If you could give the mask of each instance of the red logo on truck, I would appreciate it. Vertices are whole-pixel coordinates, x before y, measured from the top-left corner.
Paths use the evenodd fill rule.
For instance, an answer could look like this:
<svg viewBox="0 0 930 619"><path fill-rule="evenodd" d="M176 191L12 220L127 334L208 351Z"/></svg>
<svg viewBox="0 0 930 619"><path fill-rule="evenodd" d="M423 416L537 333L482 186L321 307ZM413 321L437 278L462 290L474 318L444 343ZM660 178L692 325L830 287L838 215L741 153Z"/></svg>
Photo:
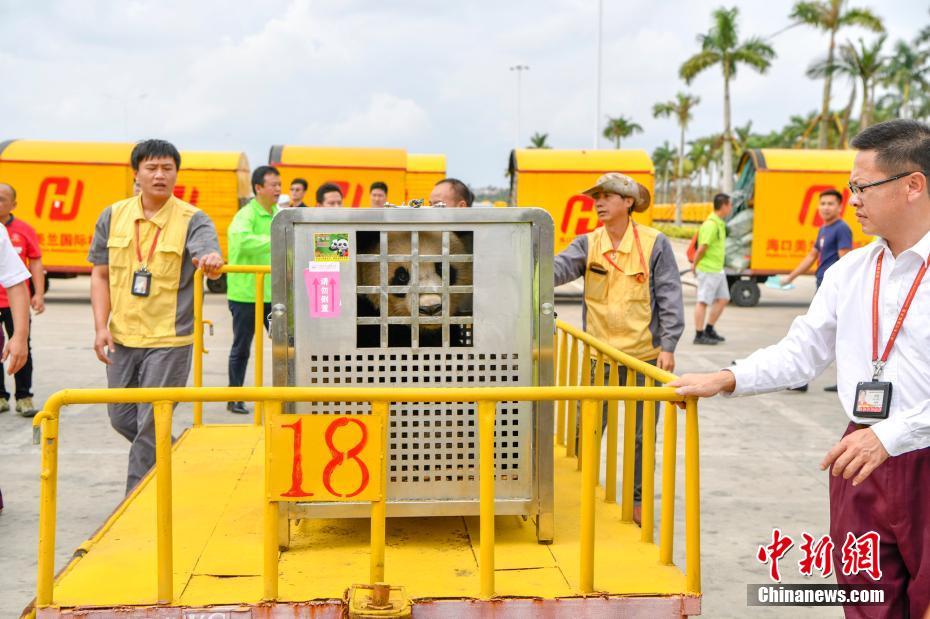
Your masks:
<svg viewBox="0 0 930 619"><path fill-rule="evenodd" d="M35 209L35 213L38 218L42 218L46 205L49 205L48 216L49 220L64 221L74 220L77 216L79 209L84 187L83 181L77 180L72 187L71 179L67 177L47 177L40 183Z"/></svg>
<svg viewBox="0 0 930 619"><path fill-rule="evenodd" d="M364 185L357 183L352 183L349 181L341 181L335 180L326 182L335 184L339 187L343 197L343 207L357 208L361 207L361 202L365 192Z"/></svg>
<svg viewBox="0 0 930 619"><path fill-rule="evenodd" d="M814 185L809 187L805 193L799 213L798 220L802 225L806 225L809 214L813 209L814 216L811 225L818 228L823 225L823 220L818 210L820 193L827 190L836 190L837 188L832 185ZM849 189L845 187L842 191L842 203L840 217L842 218L849 200Z"/></svg>
<svg viewBox="0 0 930 619"><path fill-rule="evenodd" d="M195 187L191 187L188 196L187 186L183 185L175 185L173 192L173 195L178 198L185 201L196 207L199 199L199 190Z"/></svg>
<svg viewBox="0 0 930 619"><path fill-rule="evenodd" d="M566 204L560 228L563 233L573 236L586 234L596 229L601 224L597 219L596 213L594 207L594 201L591 197L581 194L577 194L570 197Z"/></svg>

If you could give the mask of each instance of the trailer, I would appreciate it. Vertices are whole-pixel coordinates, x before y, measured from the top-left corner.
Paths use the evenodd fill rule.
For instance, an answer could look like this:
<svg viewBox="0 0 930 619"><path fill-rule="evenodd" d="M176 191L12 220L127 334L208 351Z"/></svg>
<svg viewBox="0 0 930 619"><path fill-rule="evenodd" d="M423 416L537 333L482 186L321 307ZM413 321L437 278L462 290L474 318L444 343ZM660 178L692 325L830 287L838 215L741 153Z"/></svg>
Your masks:
<svg viewBox="0 0 930 619"><path fill-rule="evenodd" d="M133 195L134 176L130 164L133 143L35 141L31 140L10 140L0 144L0 179L16 188L18 206L14 214L35 228L43 254L43 264L51 277L70 277L91 272L87 257L97 219L105 207ZM232 151L181 151L181 163L174 195L205 211L215 222L224 256L226 252L226 229L234 214L251 196L249 164L245 153ZM218 285L211 282L211 289Z"/></svg>
<svg viewBox="0 0 930 619"><path fill-rule="evenodd" d="M769 276L790 273L811 250L822 221L818 211L819 192L834 188L842 194L842 217L852 229L854 248L872 242L872 237L864 234L855 217L854 209L848 208L849 190L847 185L856 150L751 149L742 154L737 170L738 177L733 196L734 209L727 219L728 234L725 266L733 304L745 307L756 306L761 296L760 286Z"/></svg>
<svg viewBox="0 0 930 619"><path fill-rule="evenodd" d="M593 231L599 226L592 198L580 193L595 184L600 176L608 172L620 172L629 176L646 187L654 195L654 166L648 154L642 150L572 150L550 149L516 149L511 152L509 160L510 192L510 206L534 206L544 208L555 221L555 239L554 250L556 254L565 249L575 237ZM652 225L651 209L641 213L634 213L633 218L637 223Z"/></svg>
<svg viewBox="0 0 930 619"><path fill-rule="evenodd" d="M438 182L446 177L446 156L442 154L418 154L408 153L407 158L406 189L405 193L406 201L418 199L427 200L433 188Z"/></svg>
<svg viewBox="0 0 930 619"><path fill-rule="evenodd" d="M369 189L372 182L381 181L388 185L387 202L400 205L405 199L408 158L404 149L327 147L291 145L275 145L270 148L268 163L280 171L284 188L288 188L295 178L302 178L308 182L307 201L315 201L315 191L323 183L333 183L340 187L343 195L343 206L353 208L370 207Z"/></svg>

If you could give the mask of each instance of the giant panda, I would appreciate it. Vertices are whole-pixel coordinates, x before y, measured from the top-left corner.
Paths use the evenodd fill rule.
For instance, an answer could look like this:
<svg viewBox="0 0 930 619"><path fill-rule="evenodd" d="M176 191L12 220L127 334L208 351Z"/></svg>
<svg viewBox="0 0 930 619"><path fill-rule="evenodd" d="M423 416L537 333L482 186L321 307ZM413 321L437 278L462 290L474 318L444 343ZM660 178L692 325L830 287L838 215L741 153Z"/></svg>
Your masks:
<svg viewBox="0 0 930 619"><path fill-rule="evenodd" d="M437 293L408 294L404 293L388 293L388 316L410 316L414 312L423 317L442 316L442 295ZM419 256L442 256L442 232L421 232L418 239ZM441 263L420 259L419 286L442 286ZM360 262L358 266L358 286L380 286L380 264L376 262ZM442 325L419 324L419 347L442 347ZM395 286L409 285L412 271L409 262L389 262L388 285ZM411 251L411 232L389 232L388 237L388 252L394 255L409 255ZM449 271L450 285L471 285L473 272L471 262L452 262ZM380 316L380 294L358 294L357 299L357 316ZM411 347L411 328L406 325L388 325L388 347ZM472 254L471 233L449 232L449 255ZM359 325L358 348L380 347L380 328L376 325ZM379 254L379 233L359 233L358 254ZM472 315L472 308L464 295L450 295L449 316ZM466 335L462 325L450 325L450 344L461 345Z"/></svg>

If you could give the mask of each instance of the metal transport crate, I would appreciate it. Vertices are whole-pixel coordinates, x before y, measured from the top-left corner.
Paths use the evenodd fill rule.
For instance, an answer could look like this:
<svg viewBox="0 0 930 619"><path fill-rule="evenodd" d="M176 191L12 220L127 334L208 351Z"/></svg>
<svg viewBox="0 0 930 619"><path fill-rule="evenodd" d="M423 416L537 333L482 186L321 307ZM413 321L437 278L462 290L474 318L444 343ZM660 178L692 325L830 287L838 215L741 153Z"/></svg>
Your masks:
<svg viewBox="0 0 930 619"><path fill-rule="evenodd" d="M315 209L283 210L272 225L273 335L273 369L275 386L486 387L512 385L553 385L552 343L554 331L552 269L553 222L542 209L445 209L441 208ZM475 404L391 404L388 516L474 515L478 513L477 413ZM495 427L496 513L536 518L539 541L552 539L552 403L508 402L500 404ZM290 505L288 517L368 517L368 503L307 503ZM293 404L287 412L369 414L369 404L304 403Z"/></svg>

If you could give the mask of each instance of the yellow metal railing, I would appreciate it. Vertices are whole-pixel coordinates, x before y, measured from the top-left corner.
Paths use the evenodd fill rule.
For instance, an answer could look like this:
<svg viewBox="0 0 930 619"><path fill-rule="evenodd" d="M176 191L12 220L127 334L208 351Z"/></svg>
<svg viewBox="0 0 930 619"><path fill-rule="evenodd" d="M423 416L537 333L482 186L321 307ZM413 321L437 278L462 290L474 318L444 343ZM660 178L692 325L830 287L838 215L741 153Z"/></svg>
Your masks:
<svg viewBox="0 0 930 619"><path fill-rule="evenodd" d="M34 418L34 425L41 429L41 465L37 591L37 609L53 605L55 535L56 523L58 438L60 409L68 404L153 402L156 426L156 461L155 465L157 558L156 599L161 605L173 602L171 427L174 402L221 402L233 399L266 403L269 415L265 415L266 442L271 418L280 413L283 402L370 402L373 414L382 416L382 428L386 431L390 402L474 402L478 404L479 428L479 526L481 534L479 545L480 597L487 599L495 596L494 551L494 425L498 401L582 401L581 447L582 453L580 594L594 594L596 450L595 438L601 400L643 401L652 403L679 399L672 388L583 386L567 387L449 388L413 389L267 387L96 389L58 391L47 400L43 411ZM697 427L696 400L687 401L686 483L687 537L686 583L689 594L701 594L698 532ZM385 581L386 474L388 441L381 443L382 486L379 500L372 503L370 579L372 583ZM264 599L276 600L278 588L278 504L266 499L264 530ZM666 455L672 455L664 464L661 562L671 564L671 543L674 488L674 467L669 478L668 465L674 462L674 430L671 443L666 442ZM676 415L666 414L666 441L676 423ZM585 335L560 326L565 338L584 339ZM634 369L656 372L620 355ZM270 453L266 447L266 483ZM616 351L606 350L600 353L614 355ZM622 519L630 519L626 509ZM567 362L560 354L560 364ZM585 341L586 348L595 344Z"/></svg>
<svg viewBox="0 0 930 619"><path fill-rule="evenodd" d="M270 274L271 267L267 265L227 265L221 268L221 273L246 273L255 274L255 320L253 344L254 348L254 384L258 387L263 386L264 366L264 320L264 286L265 276ZM203 311L204 293L204 279L202 269L196 269L194 277L194 338L192 382L194 387L203 387L203 358L209 351L205 348L204 337L204 325L209 324L212 332L212 322L204 319ZM203 403L198 401L193 403L193 425L198 426L203 423ZM254 415L254 422L257 426L262 423L262 402L255 402Z"/></svg>
<svg viewBox="0 0 930 619"><path fill-rule="evenodd" d="M667 383L675 379L675 375L626 354L563 321L557 321L556 352L556 379L559 386L589 385L604 386L604 365L609 363L609 387L617 389L620 371L626 371L626 385L632 387L637 384L637 374L643 374L645 387L619 389L623 394L608 400L605 485L605 501L616 502L618 445L618 400L624 400L621 519L632 523L637 401L643 401L641 541L654 543L655 510L654 504L656 401L672 401L680 399L673 396L652 398L645 395L654 391L673 392L670 388L656 388L656 384ZM699 446L697 400L689 399L685 407L685 513L686 579L688 592L701 592L700 537ZM593 535L593 513L594 487L599 481L602 405L589 399L581 404L580 468L583 472L582 533ZM674 507L676 471L678 418L673 404L668 403L664 423L659 546L660 562L673 565ZM556 421L556 444L565 447L565 456L576 457L577 400L568 399L558 402ZM591 376L591 359L595 360L594 377Z"/></svg>

